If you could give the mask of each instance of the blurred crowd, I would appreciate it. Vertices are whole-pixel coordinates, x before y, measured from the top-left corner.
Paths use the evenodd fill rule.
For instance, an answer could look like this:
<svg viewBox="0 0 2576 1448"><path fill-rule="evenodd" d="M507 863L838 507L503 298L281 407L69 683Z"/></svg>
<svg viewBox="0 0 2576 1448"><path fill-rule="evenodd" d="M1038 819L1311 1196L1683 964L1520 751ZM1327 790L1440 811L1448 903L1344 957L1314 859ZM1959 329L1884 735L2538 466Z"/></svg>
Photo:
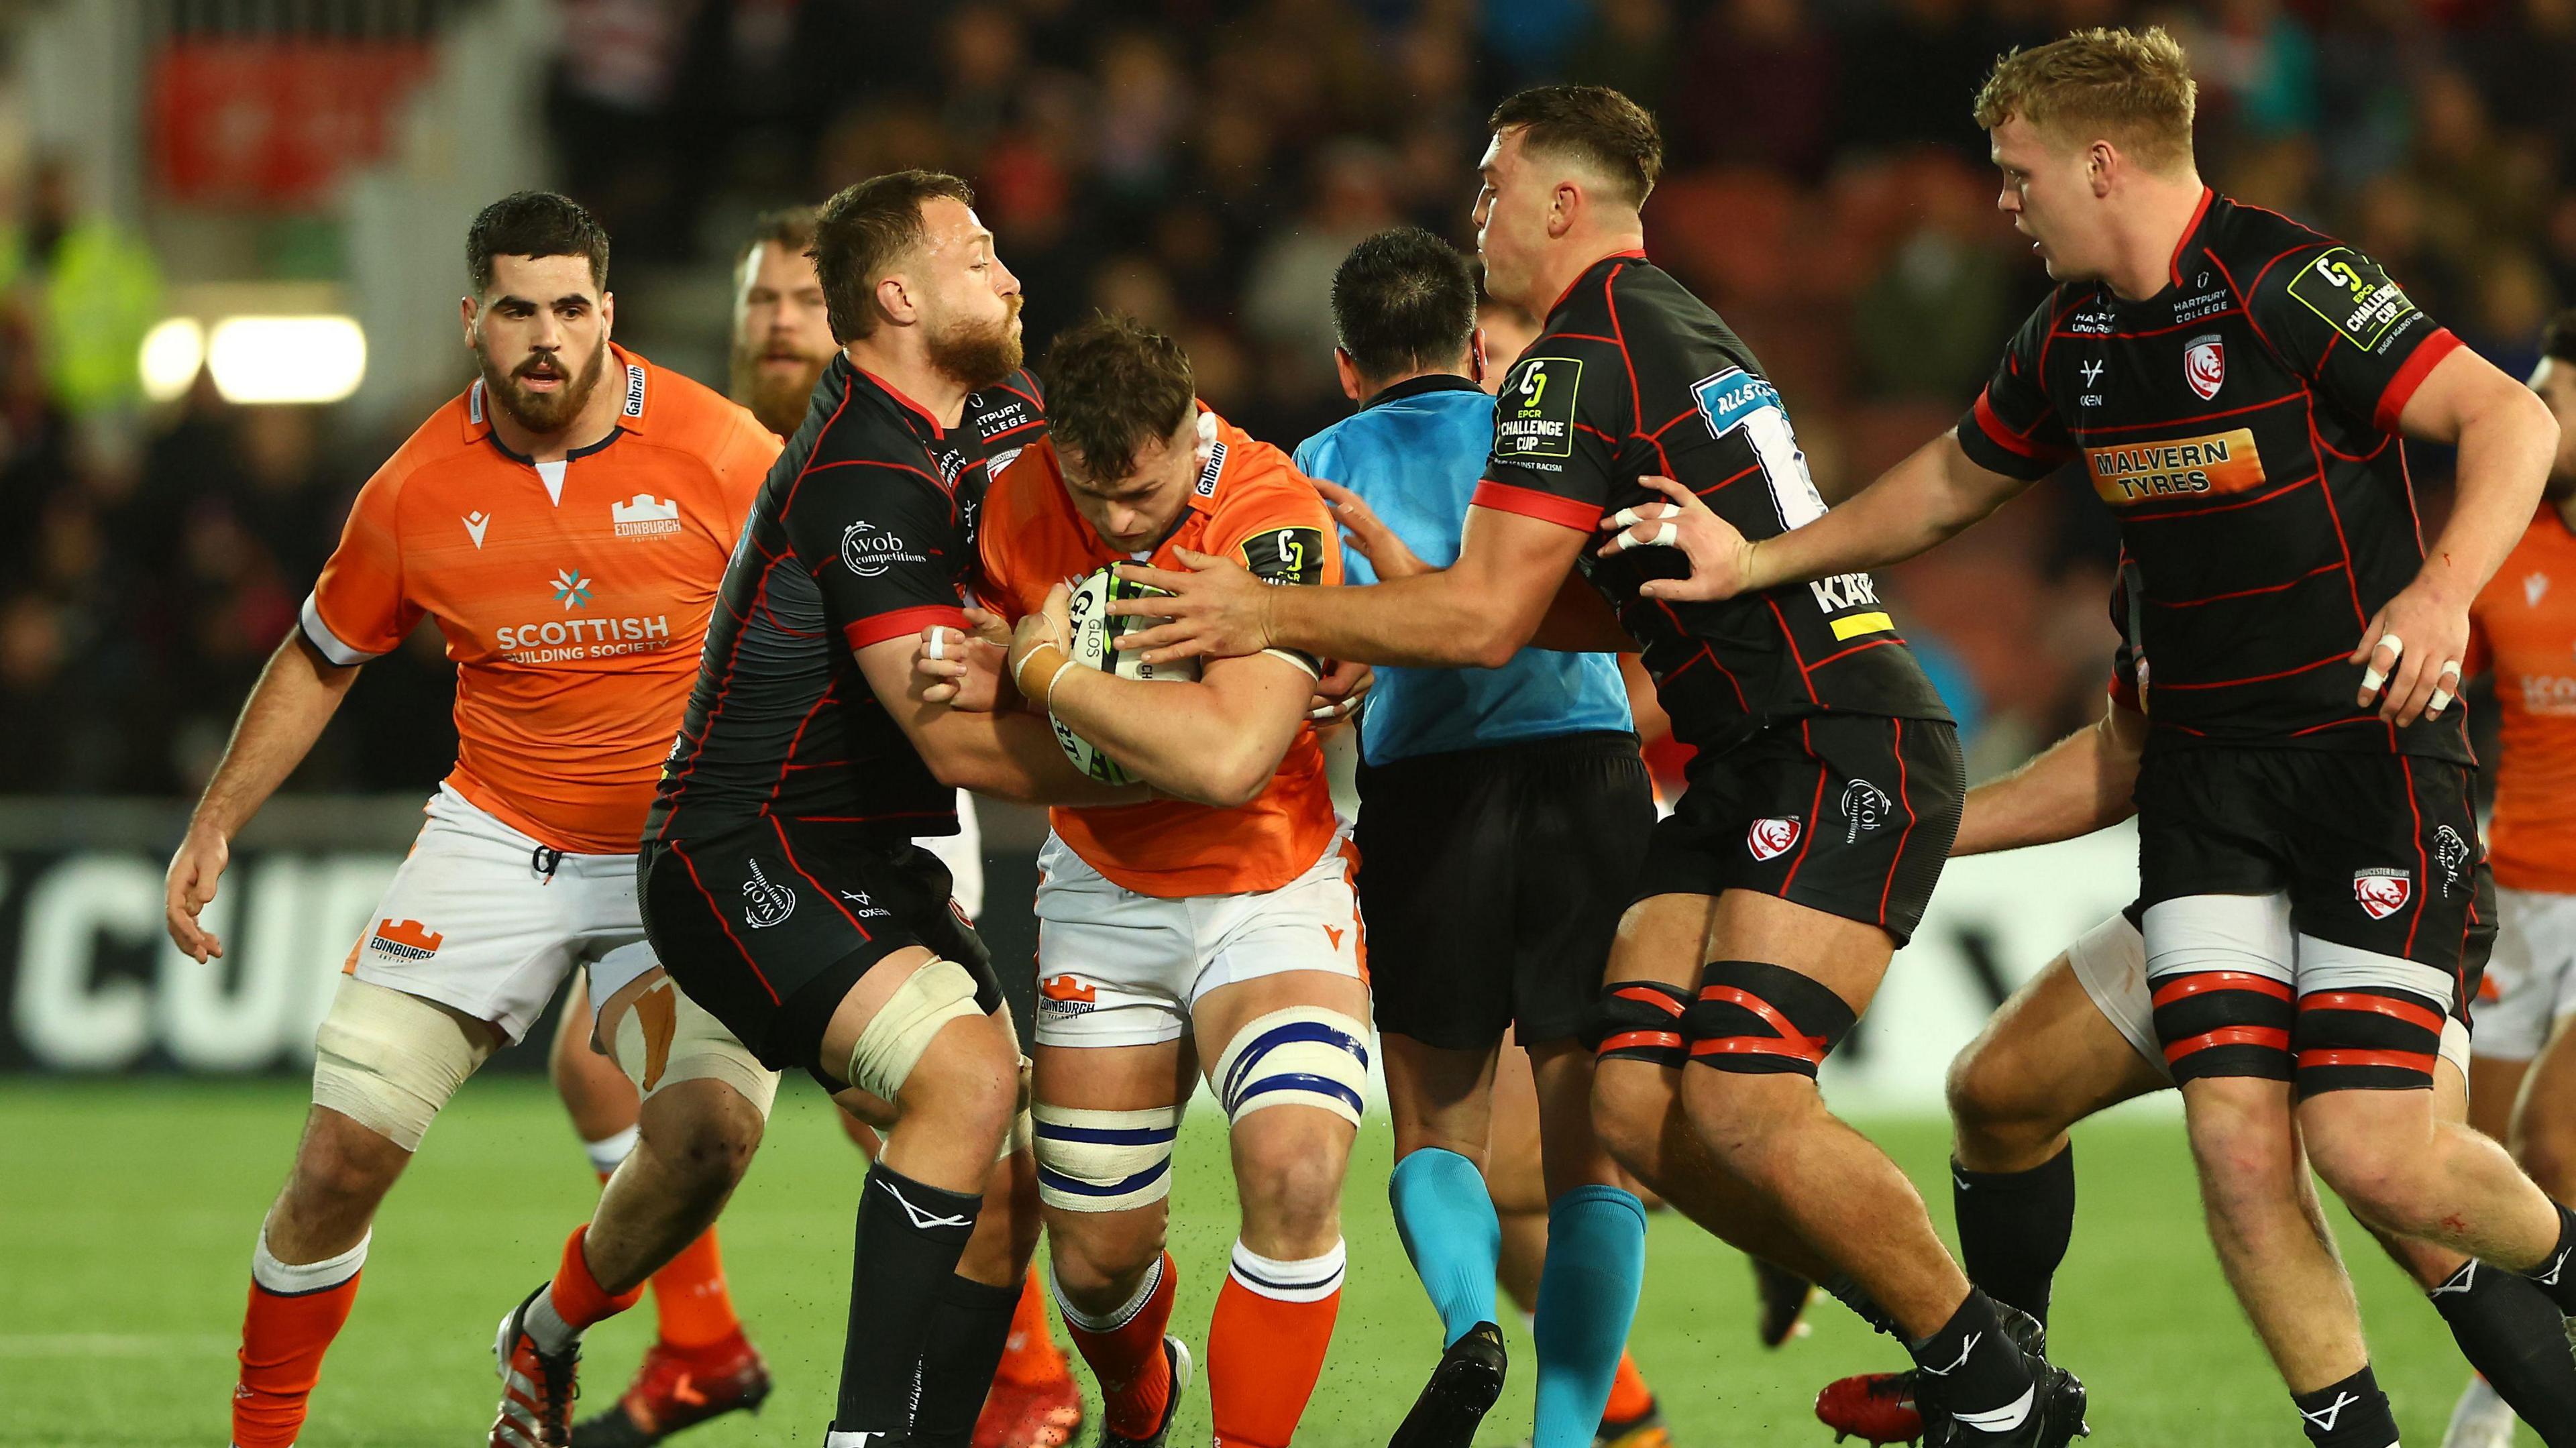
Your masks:
<svg viewBox="0 0 2576 1448"><path fill-rule="evenodd" d="M2421 303L2511 372L2530 368L2540 322L2576 288L2576 0L1447 0L562 0L561 54L544 99L559 185L597 209L615 237L619 271L719 279L752 212L908 164L965 174L1026 292L1030 346L1094 307L1134 313L1184 339L1207 399L1259 435L1289 445L1346 409L1332 378L1326 284L1348 246L1377 228L1416 221L1470 246L1473 170L1490 104L1521 84L1558 79L1615 84L1655 110L1667 131L1668 176L1647 209L1650 251L1725 313L1782 387L1821 487L1838 498L1955 419L2046 280L1992 205L1995 185L1968 102L1994 55L2086 24L2159 22L2177 31L2200 77L2200 164L2213 185L2336 232L2384 261ZM204 387L141 430L50 390L20 303L0 320L0 739L0 791L183 792L197 787L262 660L285 632L356 486L393 443L298 409L230 409ZM2112 637L2103 612L2116 536L2099 506L2062 482L2041 485L1967 538L1891 573L1888 591L1968 728L1972 773L2000 768L2095 712ZM349 706L366 717L298 776L305 787L411 789L432 779L448 746L436 639L371 667ZM2445 460L2419 453L2419 478L2438 491Z"/></svg>

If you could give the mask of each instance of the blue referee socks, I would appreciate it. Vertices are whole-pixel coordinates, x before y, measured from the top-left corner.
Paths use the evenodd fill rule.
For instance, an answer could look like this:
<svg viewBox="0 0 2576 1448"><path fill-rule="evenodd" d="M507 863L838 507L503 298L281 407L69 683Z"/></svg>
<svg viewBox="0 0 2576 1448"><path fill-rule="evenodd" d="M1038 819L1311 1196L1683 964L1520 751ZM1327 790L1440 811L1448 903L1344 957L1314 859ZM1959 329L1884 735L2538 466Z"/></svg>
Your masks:
<svg viewBox="0 0 2576 1448"><path fill-rule="evenodd" d="M1550 1205L1548 1242L1534 1324L1538 1363L1534 1448L1589 1448L1598 1429L1625 1345L1642 1285L1645 1256L1645 1214L1637 1196L1607 1185L1588 1185L1565 1192Z"/></svg>
<svg viewBox="0 0 2576 1448"><path fill-rule="evenodd" d="M1413 1151L1396 1164L1390 1176L1389 1195L1403 1246L1444 1324L1444 1349L1481 1322L1495 1321L1495 1293L1501 1241L1500 1224L1483 1176L1469 1159L1444 1149L1428 1148Z"/></svg>

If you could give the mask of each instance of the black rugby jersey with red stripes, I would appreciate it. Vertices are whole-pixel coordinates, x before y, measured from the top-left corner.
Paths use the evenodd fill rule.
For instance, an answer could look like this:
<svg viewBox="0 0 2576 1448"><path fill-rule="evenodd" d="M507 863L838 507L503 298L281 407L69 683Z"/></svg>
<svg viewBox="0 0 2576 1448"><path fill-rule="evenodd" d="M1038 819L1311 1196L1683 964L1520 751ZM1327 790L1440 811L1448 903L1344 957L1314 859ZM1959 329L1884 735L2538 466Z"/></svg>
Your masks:
<svg viewBox="0 0 2576 1448"><path fill-rule="evenodd" d="M2401 753L2470 762L2462 709L2400 729L2355 702L2363 667L2346 662L2372 616L2419 574L2425 549L2396 419L2426 375L2459 344L2367 257L2281 215L2205 192L2156 296L2124 302L2102 282L2060 284L2014 337L1986 389L1956 429L1969 459L1992 471L2032 480L2072 461L2119 521L2136 582L2128 639L2152 663L2149 749L2212 743Z"/></svg>
<svg viewBox="0 0 2576 1448"><path fill-rule="evenodd" d="M1664 499L1636 481L1647 474L1674 477L1751 540L1774 536L1825 514L1782 400L1750 350L1713 311L1638 251L1607 256L1587 269L1548 312L1541 332L1507 374L1498 399L1493 447L1474 504L1532 516L1591 534L1610 511ZM1689 563L1676 549L1632 548L1604 560L1587 544L1578 565L1637 641L1677 738L1706 750L1724 750L1774 721L1835 712L1946 721L1951 717L1899 634L1870 574L1859 572L1703 604L1641 598L1640 582L1686 575Z"/></svg>
<svg viewBox="0 0 2576 1448"><path fill-rule="evenodd" d="M890 839L956 833L955 791L939 783L880 703L855 662L857 650L937 624L958 627L979 566L975 535L992 460L1046 435L1041 393L1027 372L967 397L959 426L950 428L842 355L825 371L807 418L765 479L728 566L685 718L645 827L646 840L704 838L769 814L813 822L882 827Z"/></svg>

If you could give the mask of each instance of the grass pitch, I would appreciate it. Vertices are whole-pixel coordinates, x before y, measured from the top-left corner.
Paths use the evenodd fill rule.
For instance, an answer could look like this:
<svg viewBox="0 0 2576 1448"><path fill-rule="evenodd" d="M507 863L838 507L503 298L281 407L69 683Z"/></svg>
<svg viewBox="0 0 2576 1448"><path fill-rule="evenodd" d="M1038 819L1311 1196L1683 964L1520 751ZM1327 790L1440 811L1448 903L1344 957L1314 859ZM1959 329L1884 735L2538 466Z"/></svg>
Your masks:
<svg viewBox="0 0 2576 1448"><path fill-rule="evenodd" d="M0 1085L0 1445L222 1445L253 1234L288 1160L309 1097L304 1083L146 1080ZM471 1084L433 1133L381 1216L355 1315L330 1357L303 1442L311 1446L479 1444L497 1398L488 1345L499 1316L550 1270L564 1234L585 1215L595 1187L569 1127L540 1080L496 1077ZM2298 1423L2221 1280L2202 1232L2177 1118L2118 1112L2080 1132L2081 1218L2052 1319L2055 1350L2090 1385L2095 1444L2226 1447L2300 1443ZM737 1301L780 1384L763 1417L726 1419L681 1439L695 1448L817 1442L830 1413L848 1278L853 1203L863 1168L813 1089L790 1080L758 1162L723 1220L723 1245ZM1813 1310L1814 1335L1769 1354L1755 1343L1749 1275L1741 1256L1670 1215L1656 1217L1634 1348L1684 1448L1829 1442L1809 1410L1817 1386L1842 1373L1901 1366L1901 1354L1830 1302ZM1345 1212L1351 1265L1333 1351L1299 1441L1325 1448L1383 1445L1438 1353L1438 1324L1402 1256L1383 1196L1390 1149L1383 1116L1372 1116L1355 1156ZM2432 1308L2337 1210L2379 1365L2410 1444L2434 1445L2466 1371ZM1181 1139L1172 1247L1181 1272L1177 1330L1201 1344L1233 1231L1220 1118L1200 1109ZM1863 1121L1924 1189L1946 1228L1945 1131L1936 1121ZM619 1392L651 1329L649 1306L594 1331L586 1354L587 1411ZM1532 1348L1513 1322L1514 1377L1479 1443L1513 1445L1528 1433ZM1207 1442L1205 1390L1193 1387L1174 1447Z"/></svg>

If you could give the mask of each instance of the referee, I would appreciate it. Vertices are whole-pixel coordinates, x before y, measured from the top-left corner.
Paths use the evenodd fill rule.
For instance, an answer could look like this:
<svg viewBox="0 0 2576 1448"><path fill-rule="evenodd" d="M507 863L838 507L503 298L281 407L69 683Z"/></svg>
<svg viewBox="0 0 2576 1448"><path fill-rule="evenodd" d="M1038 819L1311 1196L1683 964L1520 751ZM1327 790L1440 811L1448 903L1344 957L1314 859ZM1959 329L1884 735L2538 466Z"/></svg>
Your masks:
<svg viewBox="0 0 2576 1448"><path fill-rule="evenodd" d="M1633 1246L1596 1227L1627 1193L1598 1184L1607 1161L1590 1132L1591 1053L1583 1045L1617 924L1639 873L1655 811L1615 656L1524 648L1498 669L1381 668L1361 722L1360 888L1396 1138L1390 1196L1404 1245L1443 1319L1447 1352L1394 1441L1395 1448L1464 1448L1501 1387L1505 1352L1493 1317L1500 1225L1484 1179L1496 1054L1507 1026L1529 1050L1540 1096L1551 1228L1538 1309L1537 1448L1582 1448L1593 1440L1621 1354L1633 1281L1601 1293ZM1364 239L1338 268L1332 289L1340 383L1360 411L1306 441L1294 454L1356 536L1350 581L1361 584L1452 563L1492 436L1495 400L1478 386L1486 368L1474 280L1463 255L1429 232L1408 226Z"/></svg>

